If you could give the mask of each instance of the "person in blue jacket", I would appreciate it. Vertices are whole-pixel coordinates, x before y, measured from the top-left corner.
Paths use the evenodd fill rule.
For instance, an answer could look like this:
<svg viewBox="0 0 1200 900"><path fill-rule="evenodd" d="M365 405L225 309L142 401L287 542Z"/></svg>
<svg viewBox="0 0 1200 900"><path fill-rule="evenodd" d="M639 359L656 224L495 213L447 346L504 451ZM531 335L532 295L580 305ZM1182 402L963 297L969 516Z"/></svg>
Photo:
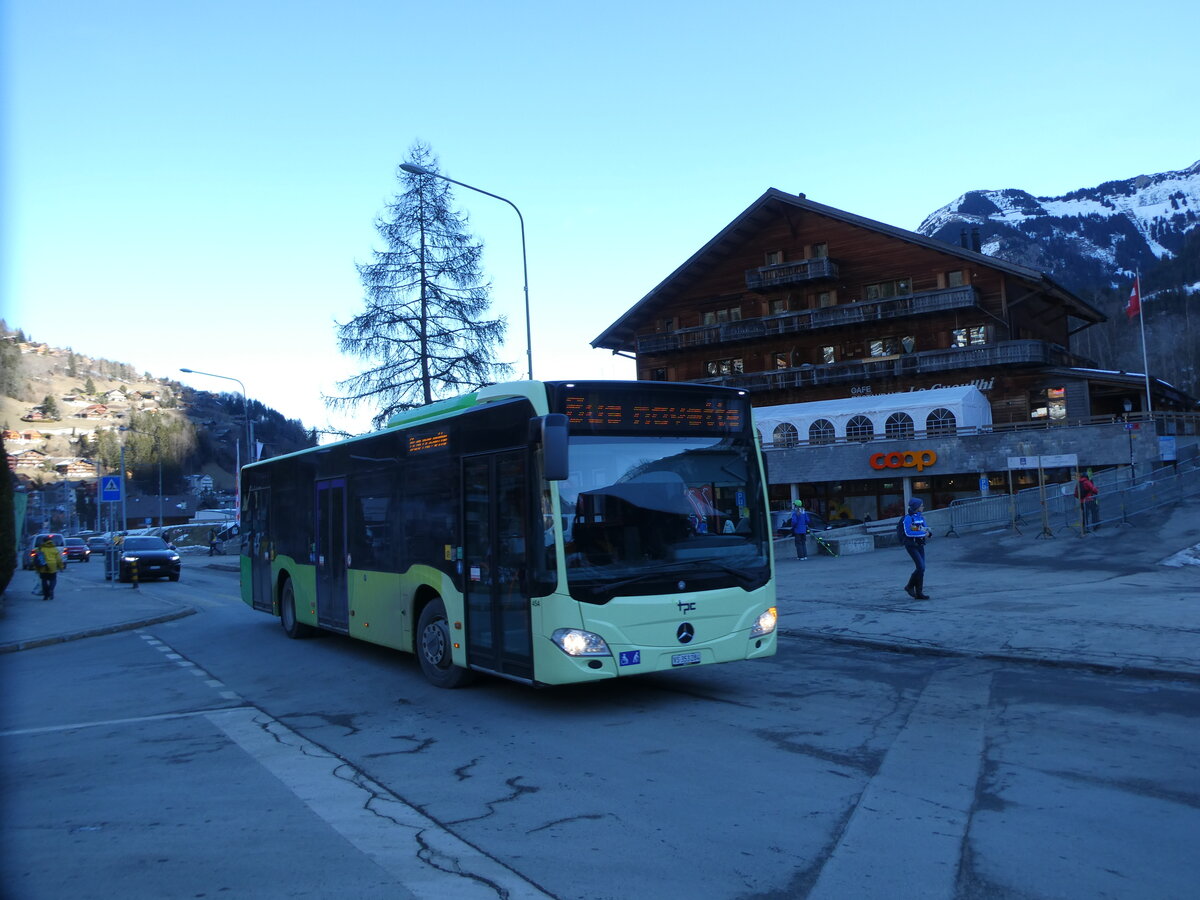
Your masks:
<svg viewBox="0 0 1200 900"><path fill-rule="evenodd" d="M810 523L808 512L804 509L803 502L796 499L793 503L793 509L790 520L791 528L794 538L797 560L807 560L807 535Z"/></svg>
<svg viewBox="0 0 1200 900"><path fill-rule="evenodd" d="M904 547L912 559L915 567L904 589L912 598L920 600L927 600L931 598L924 593L923 586L926 568L925 543L932 535L922 514L923 500L914 497L909 501L908 512L902 519Z"/></svg>

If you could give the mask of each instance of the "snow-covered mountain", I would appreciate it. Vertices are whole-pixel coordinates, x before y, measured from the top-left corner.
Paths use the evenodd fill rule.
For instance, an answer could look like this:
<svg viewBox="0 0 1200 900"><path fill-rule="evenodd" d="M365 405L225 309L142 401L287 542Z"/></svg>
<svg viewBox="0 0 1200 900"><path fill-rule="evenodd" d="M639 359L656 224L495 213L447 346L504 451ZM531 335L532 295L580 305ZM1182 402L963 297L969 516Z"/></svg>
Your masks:
<svg viewBox="0 0 1200 900"><path fill-rule="evenodd" d="M1077 190L1060 197L1035 197L1020 189L969 191L927 217L917 230L923 234L953 243L976 241L984 253L1039 269L1082 296L1126 282L1139 269L1144 275L1162 261L1173 259L1184 250L1187 233L1200 226L1200 160L1184 170L1141 176Z"/></svg>

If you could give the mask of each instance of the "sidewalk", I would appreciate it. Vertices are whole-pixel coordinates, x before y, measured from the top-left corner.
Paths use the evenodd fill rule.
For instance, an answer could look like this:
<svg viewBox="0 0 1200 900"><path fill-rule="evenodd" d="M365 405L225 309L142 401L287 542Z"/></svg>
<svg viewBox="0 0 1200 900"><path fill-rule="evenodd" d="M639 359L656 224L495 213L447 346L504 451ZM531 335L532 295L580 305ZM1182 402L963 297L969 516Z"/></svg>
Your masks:
<svg viewBox="0 0 1200 900"><path fill-rule="evenodd" d="M902 590L913 564L900 546L837 558L816 555L811 539L809 560L795 561L791 538L775 543L782 633L901 651L1085 667L1143 675L1200 680L1200 500L1192 499L1171 508L1136 517L1131 526L1103 528L1085 537L1064 531L1051 538L1037 538L1040 527L1031 525L1022 536L1006 530L955 537L936 536L927 546L926 602L913 600Z"/></svg>
<svg viewBox="0 0 1200 900"><path fill-rule="evenodd" d="M197 610L186 603L162 596L165 592L145 587L134 589L129 585L95 580L90 571L83 577L72 578L72 574L98 562L70 563L66 573L60 574L53 601L41 601L39 580L34 572L17 570L3 596L3 614L0 618L0 653L22 650L151 625L191 615Z"/></svg>
<svg viewBox="0 0 1200 900"><path fill-rule="evenodd" d="M1142 675L1200 680L1200 500L1193 499L1169 509L1138 517L1130 527L1104 528L1084 538L1068 531L1043 540L1032 525L1022 536L1005 531L936 538L929 543L926 589L932 600L915 602L902 590L912 564L898 546L837 558L811 555L807 561L795 561L790 538L775 542L781 633L899 651L1085 667ZM186 604L163 597L164 592L61 577L55 601L43 602L31 592L35 581L29 572L17 572L4 598L5 615L0 620L0 652L9 652L181 618L196 611Z"/></svg>

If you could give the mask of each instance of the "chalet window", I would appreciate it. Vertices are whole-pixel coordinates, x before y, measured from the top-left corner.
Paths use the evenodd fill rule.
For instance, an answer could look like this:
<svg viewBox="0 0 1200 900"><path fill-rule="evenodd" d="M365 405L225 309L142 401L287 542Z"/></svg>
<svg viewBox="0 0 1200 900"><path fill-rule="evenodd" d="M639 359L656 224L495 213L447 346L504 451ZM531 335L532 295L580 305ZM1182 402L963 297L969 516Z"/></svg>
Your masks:
<svg viewBox="0 0 1200 900"><path fill-rule="evenodd" d="M868 345L870 356L877 357L897 355L899 352L899 341L893 337L879 338L881 339L871 340Z"/></svg>
<svg viewBox="0 0 1200 900"><path fill-rule="evenodd" d="M954 270L946 273L946 281L947 287L959 287L964 285L964 272L961 270Z"/></svg>
<svg viewBox="0 0 1200 900"><path fill-rule="evenodd" d="M810 258L828 258L828 248L826 243L818 243L812 245L810 249Z"/></svg>
<svg viewBox="0 0 1200 900"><path fill-rule="evenodd" d="M743 370L743 358L729 358L731 359L711 360L706 363L707 371L710 376L718 376L725 375L742 374Z"/></svg>
<svg viewBox="0 0 1200 900"><path fill-rule="evenodd" d="M657 330L659 333L676 331L677 326L675 317L667 317L658 320L657 325Z"/></svg>
<svg viewBox="0 0 1200 900"><path fill-rule="evenodd" d="M956 418L953 412L945 408L937 408L929 413L926 420L926 431L928 435L956 435L957 427Z"/></svg>
<svg viewBox="0 0 1200 900"><path fill-rule="evenodd" d="M765 262L767 266L779 265L784 262L784 255L782 250L772 250L765 253Z"/></svg>
<svg viewBox="0 0 1200 900"><path fill-rule="evenodd" d="M739 321L742 319L740 306L712 310L704 312L702 322L703 325L711 325L734 321Z"/></svg>
<svg viewBox="0 0 1200 900"><path fill-rule="evenodd" d="M774 447L795 447L799 442L797 429L792 425L788 423L783 423L775 427L773 434Z"/></svg>
<svg viewBox="0 0 1200 900"><path fill-rule="evenodd" d="M819 308L824 308L834 306L835 304L834 293L826 291L817 293L817 304Z"/></svg>
<svg viewBox="0 0 1200 900"><path fill-rule="evenodd" d="M857 415L848 420L846 431L846 438L850 441L859 441L864 442L873 440L874 436L874 430L872 420L869 418L861 415Z"/></svg>
<svg viewBox="0 0 1200 900"><path fill-rule="evenodd" d="M790 354L786 352L777 352L773 354L774 369L786 369L790 367Z"/></svg>
<svg viewBox="0 0 1200 900"><path fill-rule="evenodd" d="M910 415L904 412L897 412L890 415L885 423L885 436L890 439L911 439L914 435L914 423Z"/></svg>
<svg viewBox="0 0 1200 900"><path fill-rule="evenodd" d="M899 296L904 296L911 293L911 279L899 279L897 280L889 281L865 285L864 293L867 300L876 300Z"/></svg>
<svg viewBox="0 0 1200 900"><path fill-rule="evenodd" d="M987 326L980 325L957 329L952 332L952 346L957 347L978 346L988 342Z"/></svg>
<svg viewBox="0 0 1200 900"><path fill-rule="evenodd" d="M829 420L823 419L818 419L811 424L809 428L808 438L810 444L827 444L834 443L836 439L835 430L833 425Z"/></svg>
<svg viewBox="0 0 1200 900"><path fill-rule="evenodd" d="M825 364L831 364L835 362L837 358L836 349L834 346L824 346L822 349L822 362Z"/></svg>
<svg viewBox="0 0 1200 900"><path fill-rule="evenodd" d="M1031 418L1038 419L1047 419L1051 421L1060 421L1066 419L1066 393L1065 388L1057 387L1031 393Z"/></svg>
<svg viewBox="0 0 1200 900"><path fill-rule="evenodd" d="M655 368L650 370L649 380L656 381L668 381L667 370L664 366L660 368Z"/></svg>
<svg viewBox="0 0 1200 900"><path fill-rule="evenodd" d="M788 301L785 299L773 299L769 301L769 314L774 315L783 314L788 312Z"/></svg>

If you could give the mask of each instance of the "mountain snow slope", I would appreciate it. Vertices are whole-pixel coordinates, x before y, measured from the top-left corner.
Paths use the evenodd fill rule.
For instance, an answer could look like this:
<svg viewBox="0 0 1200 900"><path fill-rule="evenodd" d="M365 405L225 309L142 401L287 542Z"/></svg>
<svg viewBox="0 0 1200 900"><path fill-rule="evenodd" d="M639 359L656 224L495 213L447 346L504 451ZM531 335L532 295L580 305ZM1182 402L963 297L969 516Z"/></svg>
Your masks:
<svg viewBox="0 0 1200 900"><path fill-rule="evenodd" d="M975 231L983 253L1037 268L1074 291L1082 293L1127 282L1136 270L1145 273L1160 261L1174 258L1183 248L1187 233L1200 226L1200 160L1186 169L1109 182L1056 197L1036 197L1020 189L969 191L927 217L917 230L923 234L952 243L970 242Z"/></svg>

